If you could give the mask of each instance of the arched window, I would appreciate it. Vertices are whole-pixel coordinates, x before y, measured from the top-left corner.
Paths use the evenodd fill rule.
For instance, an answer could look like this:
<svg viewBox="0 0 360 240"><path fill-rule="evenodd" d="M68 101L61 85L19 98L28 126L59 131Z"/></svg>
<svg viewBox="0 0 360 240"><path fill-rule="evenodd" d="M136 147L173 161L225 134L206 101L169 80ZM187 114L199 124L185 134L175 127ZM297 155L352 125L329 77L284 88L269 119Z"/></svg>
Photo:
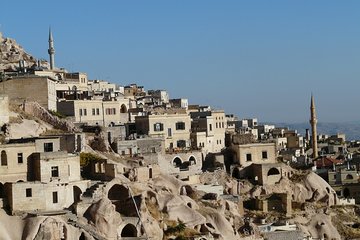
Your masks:
<svg viewBox="0 0 360 240"><path fill-rule="evenodd" d="M346 177L347 180L352 180L353 178L354 177L350 174L347 174Z"/></svg>
<svg viewBox="0 0 360 240"><path fill-rule="evenodd" d="M279 170L275 168L271 168L268 172L267 176L268 174L268 176L272 175L276 175L280 174Z"/></svg>
<svg viewBox="0 0 360 240"><path fill-rule="evenodd" d="M120 113L127 113L127 107L123 104L122 104L120 109Z"/></svg>
<svg viewBox="0 0 360 240"><path fill-rule="evenodd" d="M1 151L1 166L7 166L7 155L5 151L3 151L5 150Z"/></svg>
<svg viewBox="0 0 360 240"><path fill-rule="evenodd" d="M173 161L173 166L176 167L180 167L182 164L182 162L180 158L178 157L176 157Z"/></svg>
<svg viewBox="0 0 360 240"><path fill-rule="evenodd" d="M190 165L195 165L196 164L196 160L194 156L191 156L189 159Z"/></svg>

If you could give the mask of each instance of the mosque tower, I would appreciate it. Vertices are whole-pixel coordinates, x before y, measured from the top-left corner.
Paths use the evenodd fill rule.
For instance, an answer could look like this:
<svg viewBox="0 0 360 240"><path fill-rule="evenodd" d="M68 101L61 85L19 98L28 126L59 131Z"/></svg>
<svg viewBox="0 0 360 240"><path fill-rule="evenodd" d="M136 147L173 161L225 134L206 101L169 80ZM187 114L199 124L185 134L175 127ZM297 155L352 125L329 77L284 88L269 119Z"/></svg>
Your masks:
<svg viewBox="0 0 360 240"><path fill-rule="evenodd" d="M310 111L311 113L310 122L312 130L312 141L313 157L314 159L318 157L317 137L317 124L316 111L315 107L314 98L312 94L311 96L311 100Z"/></svg>
<svg viewBox="0 0 360 240"><path fill-rule="evenodd" d="M55 53L53 38L51 30L51 28L49 28L49 38L48 43L49 41L49 47L48 51L50 59L50 68L52 71L55 67L54 55Z"/></svg>

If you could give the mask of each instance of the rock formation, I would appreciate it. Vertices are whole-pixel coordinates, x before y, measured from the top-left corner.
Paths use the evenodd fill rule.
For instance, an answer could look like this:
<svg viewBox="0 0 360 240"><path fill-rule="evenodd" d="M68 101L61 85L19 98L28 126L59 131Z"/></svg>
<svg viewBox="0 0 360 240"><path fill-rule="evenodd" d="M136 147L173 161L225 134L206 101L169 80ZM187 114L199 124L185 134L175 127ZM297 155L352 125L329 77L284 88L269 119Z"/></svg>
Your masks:
<svg viewBox="0 0 360 240"><path fill-rule="evenodd" d="M22 60L24 61L25 67L31 67L34 65L38 64L36 59L32 56L30 54L26 53L22 46L19 45L14 39L8 38L4 38L0 31L0 71L4 70L8 70L13 71L17 70L19 66L19 62ZM48 63L46 61L42 60L40 63L42 67L48 67Z"/></svg>

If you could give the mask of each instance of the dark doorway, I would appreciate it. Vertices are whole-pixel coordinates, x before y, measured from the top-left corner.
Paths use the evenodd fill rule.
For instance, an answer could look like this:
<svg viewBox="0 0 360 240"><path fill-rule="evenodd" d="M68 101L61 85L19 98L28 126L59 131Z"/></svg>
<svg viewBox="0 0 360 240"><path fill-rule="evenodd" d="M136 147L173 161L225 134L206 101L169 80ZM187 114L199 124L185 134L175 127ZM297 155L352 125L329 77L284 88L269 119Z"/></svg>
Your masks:
<svg viewBox="0 0 360 240"><path fill-rule="evenodd" d="M75 186L73 186L73 192L74 198L74 202L76 202L80 201L80 197L82 193L81 189L79 187Z"/></svg>
<svg viewBox="0 0 360 240"><path fill-rule="evenodd" d="M347 188L346 187L343 191L343 195L345 198L349 198L350 196L350 190Z"/></svg>
<svg viewBox="0 0 360 240"><path fill-rule="evenodd" d="M122 230L121 235L121 237L137 237L137 230L135 226L131 224L127 224Z"/></svg>

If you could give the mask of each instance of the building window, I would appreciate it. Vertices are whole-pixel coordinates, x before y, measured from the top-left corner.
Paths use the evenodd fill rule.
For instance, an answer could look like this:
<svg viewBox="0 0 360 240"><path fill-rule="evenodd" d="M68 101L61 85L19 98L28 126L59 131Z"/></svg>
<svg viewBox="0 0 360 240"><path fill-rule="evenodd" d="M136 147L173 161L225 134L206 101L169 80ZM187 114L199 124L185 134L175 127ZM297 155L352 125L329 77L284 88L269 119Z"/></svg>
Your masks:
<svg viewBox="0 0 360 240"><path fill-rule="evenodd" d="M23 163L23 153L18 153L17 155L18 163L21 164Z"/></svg>
<svg viewBox="0 0 360 240"><path fill-rule="evenodd" d="M181 140L177 141L177 147L180 148L185 148L186 146L186 141L184 140Z"/></svg>
<svg viewBox="0 0 360 240"><path fill-rule="evenodd" d="M115 115L116 113L116 109L114 108L106 108L106 114L109 115Z"/></svg>
<svg viewBox="0 0 360 240"><path fill-rule="evenodd" d="M58 192L53 192L52 195L53 199L53 203L58 203Z"/></svg>
<svg viewBox="0 0 360 240"><path fill-rule="evenodd" d="M267 159L268 158L267 151L262 151L262 159Z"/></svg>
<svg viewBox="0 0 360 240"><path fill-rule="evenodd" d="M224 122L222 122L222 128L224 128Z"/></svg>
<svg viewBox="0 0 360 240"><path fill-rule="evenodd" d="M53 143L44 143L44 152L53 152Z"/></svg>
<svg viewBox="0 0 360 240"><path fill-rule="evenodd" d="M252 161L252 155L250 154L246 154L246 161Z"/></svg>
<svg viewBox="0 0 360 240"><path fill-rule="evenodd" d="M216 128L218 128L218 123L216 121Z"/></svg>
<svg viewBox="0 0 360 240"><path fill-rule="evenodd" d="M95 109L96 108L92 108L92 115L95 115L96 114Z"/></svg>
<svg viewBox="0 0 360 240"><path fill-rule="evenodd" d="M7 166L7 155L5 151L3 151L5 150L1 151L1 166Z"/></svg>
<svg viewBox="0 0 360 240"><path fill-rule="evenodd" d="M168 136L171 137L172 135L172 129L170 128L168 128Z"/></svg>
<svg viewBox="0 0 360 240"><path fill-rule="evenodd" d="M32 189L30 188L26 188L26 197L32 197Z"/></svg>
<svg viewBox="0 0 360 240"><path fill-rule="evenodd" d="M185 122L177 122L176 125L176 130L185 130Z"/></svg>
<svg viewBox="0 0 360 240"><path fill-rule="evenodd" d="M59 177L59 173L58 166L52 166L51 169L51 176L54 177Z"/></svg>
<svg viewBox="0 0 360 240"><path fill-rule="evenodd" d="M154 126L154 131L163 131L163 124L161 123L155 123Z"/></svg>
<svg viewBox="0 0 360 240"><path fill-rule="evenodd" d="M96 108L96 115L99 115L99 108Z"/></svg>
<svg viewBox="0 0 360 240"><path fill-rule="evenodd" d="M82 116L83 114L83 113L82 109L79 109L79 115Z"/></svg>
<svg viewBox="0 0 360 240"><path fill-rule="evenodd" d="M209 131L212 131L212 124L209 124Z"/></svg>
<svg viewBox="0 0 360 240"><path fill-rule="evenodd" d="M87 114L87 109L83 109L84 116L88 115Z"/></svg>

